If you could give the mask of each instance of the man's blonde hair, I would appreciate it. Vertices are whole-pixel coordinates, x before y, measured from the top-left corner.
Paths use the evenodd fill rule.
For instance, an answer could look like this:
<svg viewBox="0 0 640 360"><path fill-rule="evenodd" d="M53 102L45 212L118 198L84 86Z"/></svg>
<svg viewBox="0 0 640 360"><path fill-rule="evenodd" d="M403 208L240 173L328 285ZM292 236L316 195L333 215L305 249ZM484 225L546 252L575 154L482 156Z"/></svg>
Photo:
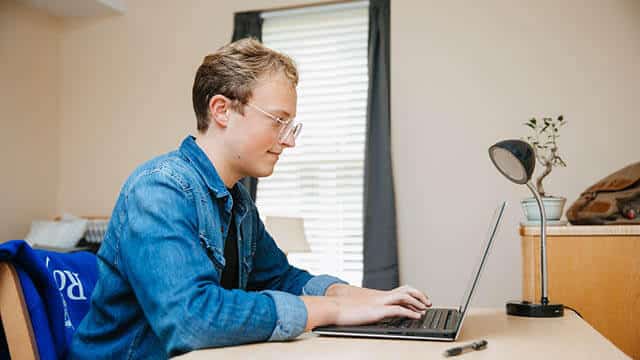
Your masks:
<svg viewBox="0 0 640 360"><path fill-rule="evenodd" d="M232 100L232 107L243 114L243 105L247 104L252 95L252 91L257 80L264 75L271 75L277 73L284 74L294 88L298 83L298 72L292 59L288 56L268 48L255 39L248 38L233 42L222 47L212 54L206 56L197 71L193 85L192 96L193 105L197 120L197 128L199 132L205 133L209 126L209 100L214 96L220 94Z"/></svg>

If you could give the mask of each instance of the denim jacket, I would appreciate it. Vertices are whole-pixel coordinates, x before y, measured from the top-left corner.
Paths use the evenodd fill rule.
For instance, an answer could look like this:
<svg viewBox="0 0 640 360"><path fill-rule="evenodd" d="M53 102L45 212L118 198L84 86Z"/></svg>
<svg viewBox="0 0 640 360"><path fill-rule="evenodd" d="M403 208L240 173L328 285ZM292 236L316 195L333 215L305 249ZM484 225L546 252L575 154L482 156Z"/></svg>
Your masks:
<svg viewBox="0 0 640 360"><path fill-rule="evenodd" d="M215 347L263 341L276 341L294 338L304 331L307 318L306 307L298 295L323 295L330 285L344 281L327 275L314 276L289 264L285 255L277 246L260 219L257 209L244 187L239 183L235 185L239 198L233 199L211 162L192 137L186 137L178 150L151 160L134 171L124 184L112 214L108 229L98 254L99 279L92 295L90 310L77 329L71 347L71 358L118 358L137 359L164 358L200 348ZM225 264L224 245L231 216L235 216L238 247L239 289L226 290L220 286L221 274Z"/></svg>

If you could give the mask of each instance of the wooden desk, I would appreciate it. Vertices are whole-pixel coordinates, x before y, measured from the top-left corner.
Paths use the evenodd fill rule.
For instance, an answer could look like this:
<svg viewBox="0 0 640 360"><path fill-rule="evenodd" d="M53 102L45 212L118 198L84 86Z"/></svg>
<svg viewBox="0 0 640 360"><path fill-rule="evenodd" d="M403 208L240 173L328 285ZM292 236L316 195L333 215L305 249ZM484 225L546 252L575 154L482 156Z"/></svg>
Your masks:
<svg viewBox="0 0 640 360"><path fill-rule="evenodd" d="M636 359L640 359L640 225L619 225L615 226L548 226L547 231L548 290L550 301L570 306L580 312L585 320L627 354ZM538 302L540 298L540 253L539 226L531 227L520 227L522 239L523 277L523 299Z"/></svg>
<svg viewBox="0 0 640 360"><path fill-rule="evenodd" d="M317 359L326 360L349 359L440 359L444 350L459 344L481 339L488 340L488 346L485 350L462 354L459 359L516 359L520 360L533 359L629 359L626 355L571 311L567 311L563 318L536 319L508 316L502 309L472 309L463 326L463 332L456 343L448 343L428 341L349 338L338 338L319 336L308 333L293 341L276 343L263 343L215 349L200 350L183 355L177 359L272 359L276 360L293 359Z"/></svg>

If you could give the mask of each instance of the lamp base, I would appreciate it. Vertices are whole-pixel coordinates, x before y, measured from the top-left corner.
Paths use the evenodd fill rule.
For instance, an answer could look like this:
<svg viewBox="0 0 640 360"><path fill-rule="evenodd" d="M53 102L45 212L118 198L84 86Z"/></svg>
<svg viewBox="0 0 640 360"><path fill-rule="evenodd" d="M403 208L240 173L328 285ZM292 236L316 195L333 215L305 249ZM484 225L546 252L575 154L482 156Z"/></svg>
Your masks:
<svg viewBox="0 0 640 360"><path fill-rule="evenodd" d="M541 318L550 317L562 317L564 313L564 306L561 304L548 304L532 303L528 301L511 301L506 303L506 313L510 315L528 317L537 317Z"/></svg>

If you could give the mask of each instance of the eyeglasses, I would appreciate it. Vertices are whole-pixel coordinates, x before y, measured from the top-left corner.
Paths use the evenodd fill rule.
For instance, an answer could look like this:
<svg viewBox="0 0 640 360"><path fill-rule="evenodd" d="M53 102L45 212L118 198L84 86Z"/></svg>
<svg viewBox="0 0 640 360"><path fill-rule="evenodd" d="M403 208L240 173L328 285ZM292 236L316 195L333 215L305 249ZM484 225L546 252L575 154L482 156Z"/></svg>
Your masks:
<svg viewBox="0 0 640 360"><path fill-rule="evenodd" d="M281 128L278 135L278 142L285 142L292 135L294 142L300 134L302 127L302 123L297 122L292 119L284 119L270 113L251 103L247 102L247 105L258 111L277 123Z"/></svg>

